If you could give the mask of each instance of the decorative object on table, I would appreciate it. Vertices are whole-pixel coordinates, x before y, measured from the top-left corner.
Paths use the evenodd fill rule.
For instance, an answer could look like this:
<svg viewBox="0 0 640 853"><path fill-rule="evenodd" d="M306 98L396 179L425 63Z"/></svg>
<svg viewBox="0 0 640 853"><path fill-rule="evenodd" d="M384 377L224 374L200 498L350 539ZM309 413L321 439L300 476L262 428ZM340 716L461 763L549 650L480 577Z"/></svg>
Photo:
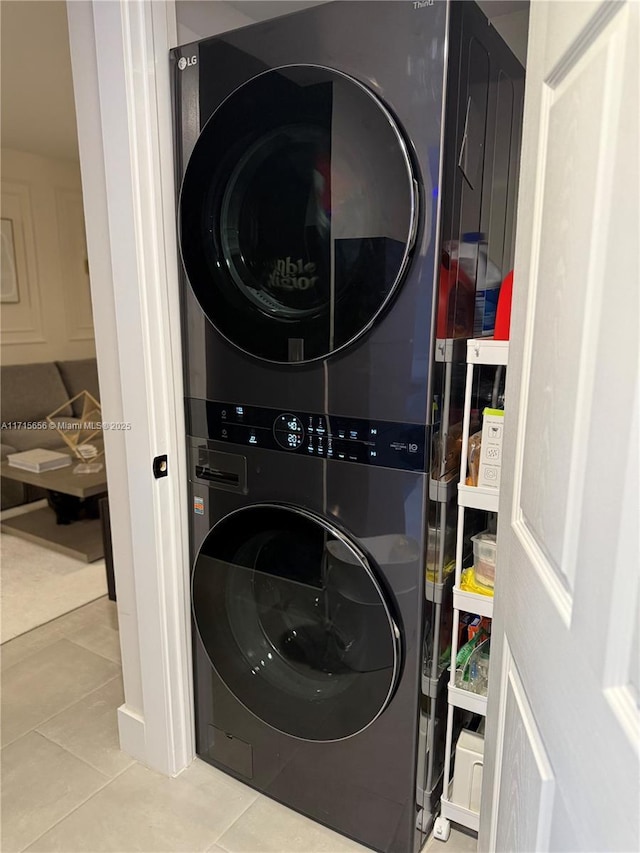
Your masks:
<svg viewBox="0 0 640 853"><path fill-rule="evenodd" d="M66 453L36 448L36 449L10 454L6 457L10 466L37 473L63 468L69 466L72 461L71 457Z"/></svg>
<svg viewBox="0 0 640 853"><path fill-rule="evenodd" d="M101 405L88 391L84 390L68 400L46 417L50 426L56 430L73 453L80 461L74 469L74 473L80 474L87 473L96 473L103 469L103 463L96 461L104 452L91 442L101 436ZM77 401L81 402L82 409L79 417L73 417L62 414L70 408L77 411Z"/></svg>
<svg viewBox="0 0 640 853"><path fill-rule="evenodd" d="M88 443L80 445L77 449L77 453L84 461L74 467L74 473L78 474L91 473L97 473L102 470L103 466L101 462L91 461L96 459L100 454L98 448L93 444Z"/></svg>
<svg viewBox="0 0 640 853"><path fill-rule="evenodd" d="M17 272L13 226L13 220L3 217L0 221L0 303L16 303L20 301Z"/></svg>

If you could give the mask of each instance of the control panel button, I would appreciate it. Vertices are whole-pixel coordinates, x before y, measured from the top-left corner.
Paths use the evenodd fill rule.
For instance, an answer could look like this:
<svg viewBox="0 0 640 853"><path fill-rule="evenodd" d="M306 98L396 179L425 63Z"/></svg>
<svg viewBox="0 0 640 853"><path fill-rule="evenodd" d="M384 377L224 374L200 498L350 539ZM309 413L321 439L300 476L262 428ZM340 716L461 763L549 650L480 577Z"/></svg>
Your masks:
<svg viewBox="0 0 640 853"><path fill-rule="evenodd" d="M285 413L278 416L274 423L274 436L277 443L283 448L289 450L296 450L300 447L304 440L305 432L302 422L297 416Z"/></svg>

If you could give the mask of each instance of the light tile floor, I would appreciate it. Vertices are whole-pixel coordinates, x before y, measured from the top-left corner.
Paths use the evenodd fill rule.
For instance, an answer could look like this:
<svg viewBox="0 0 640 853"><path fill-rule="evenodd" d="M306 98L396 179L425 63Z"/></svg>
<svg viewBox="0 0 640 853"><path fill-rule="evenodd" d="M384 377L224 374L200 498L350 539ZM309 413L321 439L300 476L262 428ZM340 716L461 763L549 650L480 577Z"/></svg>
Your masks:
<svg viewBox="0 0 640 853"><path fill-rule="evenodd" d="M67 853L122 853L171 851L229 853L366 853L363 847L282 806L198 760L175 779L166 778L137 763L119 750L115 709L123 702L116 609L105 597L2 645L0 652L2 675L2 821L0 849L5 853L27 850ZM446 845L431 838L425 850L459 853L476 850L476 839L453 830Z"/></svg>

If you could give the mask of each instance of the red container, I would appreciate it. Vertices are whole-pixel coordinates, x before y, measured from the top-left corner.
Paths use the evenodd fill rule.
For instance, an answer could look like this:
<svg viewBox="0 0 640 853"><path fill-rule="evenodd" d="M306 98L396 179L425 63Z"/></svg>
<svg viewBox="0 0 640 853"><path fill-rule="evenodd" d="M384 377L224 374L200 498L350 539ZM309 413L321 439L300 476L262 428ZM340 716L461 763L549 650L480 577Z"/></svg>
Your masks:
<svg viewBox="0 0 640 853"><path fill-rule="evenodd" d="M510 334L510 326L513 282L513 269L505 278L501 286L496 313L496 317L494 339L499 340L509 340Z"/></svg>
<svg viewBox="0 0 640 853"><path fill-rule="evenodd" d="M451 257L447 252L443 252L439 277L438 306L436 334L437 338L467 338L472 336L475 306L475 285L460 268L457 260Z"/></svg>

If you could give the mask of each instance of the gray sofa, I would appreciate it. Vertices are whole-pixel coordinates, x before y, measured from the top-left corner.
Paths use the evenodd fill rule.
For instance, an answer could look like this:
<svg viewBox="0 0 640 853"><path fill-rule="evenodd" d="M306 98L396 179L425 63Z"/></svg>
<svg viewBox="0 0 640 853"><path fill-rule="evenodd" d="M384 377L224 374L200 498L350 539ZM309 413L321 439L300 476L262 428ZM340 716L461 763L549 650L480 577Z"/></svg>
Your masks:
<svg viewBox="0 0 640 853"><path fill-rule="evenodd" d="M2 424L0 439L0 453L2 461L11 453L38 448L54 449L61 446L63 440L54 429L32 429L18 424L45 422L48 415L81 391L87 390L99 401L99 391L96 359L80 360L18 365L3 365L0 369L0 417ZM4 509L41 497L41 492L13 481L3 479L0 492L0 507ZM77 402L61 410L60 415L68 418L79 417L82 412L82 401Z"/></svg>

